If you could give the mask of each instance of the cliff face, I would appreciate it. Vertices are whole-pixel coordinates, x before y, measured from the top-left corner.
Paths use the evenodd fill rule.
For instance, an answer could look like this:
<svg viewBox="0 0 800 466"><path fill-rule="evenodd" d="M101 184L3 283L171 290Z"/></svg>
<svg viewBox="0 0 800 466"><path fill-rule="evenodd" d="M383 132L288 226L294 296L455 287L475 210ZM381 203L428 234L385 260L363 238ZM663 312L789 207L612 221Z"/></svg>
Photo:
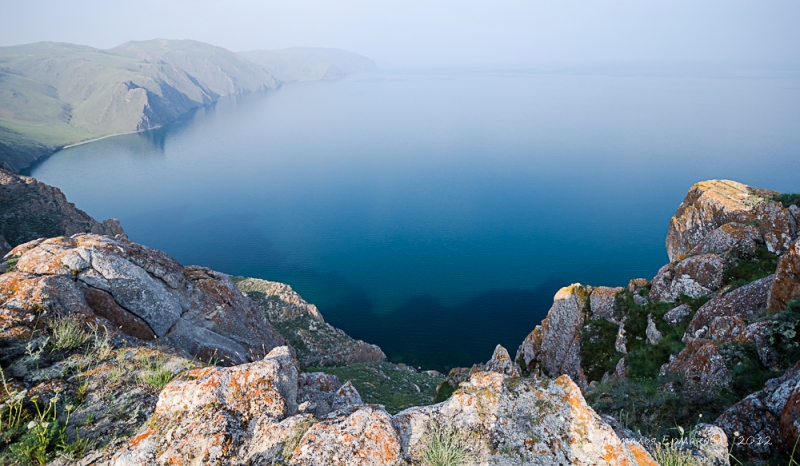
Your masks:
<svg viewBox="0 0 800 466"><path fill-rule="evenodd" d="M120 235L124 236L124 232L117 219L109 219L100 223L70 203L59 189L40 182L33 178L19 175L13 172L8 165L0 163L0 236L5 241L0 241L0 251L3 255L9 251L11 247L42 237L70 236L77 233L93 233L112 236Z"/></svg>
<svg viewBox="0 0 800 466"><path fill-rule="evenodd" d="M776 192L728 181L710 180L693 186L669 223L666 245L672 262L663 266L652 280L633 279L626 289L572 285L559 291L546 319L522 342L515 359L526 371L558 376L565 373L578 382L595 408L610 415L637 408L641 413L640 428L657 437L663 433L663 425L691 425L691 417L700 413L715 417L729 438L762 439L736 442L732 449L740 458L753 457L763 459L790 452L797 438L798 421L793 394L796 368L773 380L800 361L800 280L797 206L781 204ZM656 387L660 398L649 398L641 392Z"/></svg>

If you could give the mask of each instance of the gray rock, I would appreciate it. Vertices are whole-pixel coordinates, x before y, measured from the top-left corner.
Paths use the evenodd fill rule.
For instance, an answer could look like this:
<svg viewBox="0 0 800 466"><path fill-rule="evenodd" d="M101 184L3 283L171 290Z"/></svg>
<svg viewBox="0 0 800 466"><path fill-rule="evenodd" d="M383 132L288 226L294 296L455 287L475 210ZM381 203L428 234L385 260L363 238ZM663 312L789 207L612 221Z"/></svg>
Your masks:
<svg viewBox="0 0 800 466"><path fill-rule="evenodd" d="M569 375L582 389L586 389L588 383L581 367L580 356L580 334L586 318L585 311L590 293L589 289L579 284L573 284L559 290L554 298L554 302L542 324L534 329L525 339L518 350L515 360L521 362L530 372L542 368L547 375L556 376L563 374Z"/></svg>
<svg viewBox="0 0 800 466"><path fill-rule="evenodd" d="M672 326L676 326L684 320L691 315L691 308L688 304L683 304L676 307L666 313L663 317L664 322L665 322Z"/></svg>
<svg viewBox="0 0 800 466"><path fill-rule="evenodd" d="M662 339L662 334L658 330L652 317L652 314L648 314L646 332L646 336L649 344L653 345Z"/></svg>
<svg viewBox="0 0 800 466"><path fill-rule="evenodd" d="M498 344L494 351L491 359L484 365L484 370L488 372L496 372L511 377L519 377L520 375L519 367L512 361L508 352L504 347Z"/></svg>
<svg viewBox="0 0 800 466"><path fill-rule="evenodd" d="M687 257L676 264L668 264L661 268L652 282L650 298L659 302L674 302L682 293L694 298L709 295L721 287L724 269L724 260L718 255L710 254Z"/></svg>
<svg viewBox="0 0 800 466"><path fill-rule="evenodd" d="M267 320L261 308L237 289L229 276L200 267L183 267L166 254L126 240L87 234L80 234L69 238L61 237L26 243L11 251L8 257L17 258L17 272L27 274L22 283L15 285L16 290L39 289L47 299L42 305L60 315L75 313L96 314L108 319L119 328L130 329L138 337L146 339L153 334L163 343L207 361L213 359L225 363L240 363L259 358L270 349L288 343Z"/></svg>
<svg viewBox="0 0 800 466"><path fill-rule="evenodd" d="M610 287L601 286L593 288L590 297L590 306L593 319L605 319L613 322L618 319L616 308L616 295L625 289L621 287L612 288Z"/></svg>

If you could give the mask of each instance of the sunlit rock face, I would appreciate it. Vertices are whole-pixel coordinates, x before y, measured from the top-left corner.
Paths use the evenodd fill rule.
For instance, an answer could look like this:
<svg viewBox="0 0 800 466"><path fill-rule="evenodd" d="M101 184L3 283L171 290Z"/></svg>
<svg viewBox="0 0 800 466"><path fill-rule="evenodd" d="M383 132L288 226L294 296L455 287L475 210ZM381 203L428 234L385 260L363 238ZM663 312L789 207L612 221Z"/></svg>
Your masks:
<svg viewBox="0 0 800 466"><path fill-rule="evenodd" d="M787 251L792 241L797 235L797 224L793 213L778 203L767 198L779 193L765 189L750 187L741 183L727 180L710 180L697 183L691 188L670 222L666 242L667 252L671 261L677 261L702 243L711 232L727 224L737 224L737 228L729 228L708 238L705 244L697 252L717 252L726 243L752 240L758 239L754 230L733 231L750 226L757 228L758 233L770 252L781 254Z"/></svg>
<svg viewBox="0 0 800 466"><path fill-rule="evenodd" d="M578 284L573 284L559 290L554 298L554 302L542 324L534 329L524 340L518 350L516 360L530 371L541 369L548 375L555 377L564 374L568 375L584 390L588 385L581 366L580 353L580 340L581 330L585 322L591 289Z"/></svg>
<svg viewBox="0 0 800 466"><path fill-rule="evenodd" d="M36 240L19 246L6 255L6 260L15 260L16 272L3 275L6 297L4 306L12 308L15 300L37 301L45 309L53 309L56 315L79 313L102 316L130 335L146 340L158 339L162 344L179 349L204 361L215 360L225 363L242 363L264 354L276 346L287 344L286 340L273 328L258 305L241 293L227 275L200 267L183 267L165 253L119 238L87 234Z"/></svg>
<svg viewBox="0 0 800 466"><path fill-rule="evenodd" d="M429 445L431 433L443 429L456 436L463 435L463 446L468 452L468 458L476 464L515 464L538 465L568 464L603 465L656 465L649 455L636 441L622 442L611 427L603 421L585 402L577 385L566 375L555 379L534 377L523 379L506 377L496 372L476 372L445 402L432 406L411 408L397 414L392 421L399 435L403 458L413 464L421 461Z"/></svg>

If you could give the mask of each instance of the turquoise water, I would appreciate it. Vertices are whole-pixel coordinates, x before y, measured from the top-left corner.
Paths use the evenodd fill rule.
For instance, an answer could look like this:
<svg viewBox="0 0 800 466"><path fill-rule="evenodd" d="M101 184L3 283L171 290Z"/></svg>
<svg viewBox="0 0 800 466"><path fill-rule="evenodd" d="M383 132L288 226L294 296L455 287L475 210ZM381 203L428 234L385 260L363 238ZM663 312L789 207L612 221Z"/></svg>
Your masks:
<svg viewBox="0 0 800 466"><path fill-rule="evenodd" d="M168 127L145 133L115 137L58 152L33 170L32 175L63 190L70 200L96 218L118 217L131 239L168 252L183 264L201 264L227 273L287 282L319 308L327 320L354 336L380 345L392 360L441 369L487 360L497 342L514 352L523 338L545 316L556 289L567 284L622 285L634 277L651 277L667 260L664 244L667 223L691 184L702 179L725 178L782 191L800 191L800 81L797 74L740 72L672 74L592 71L568 73L461 71L383 71L334 81L288 85L277 91L222 100Z"/></svg>

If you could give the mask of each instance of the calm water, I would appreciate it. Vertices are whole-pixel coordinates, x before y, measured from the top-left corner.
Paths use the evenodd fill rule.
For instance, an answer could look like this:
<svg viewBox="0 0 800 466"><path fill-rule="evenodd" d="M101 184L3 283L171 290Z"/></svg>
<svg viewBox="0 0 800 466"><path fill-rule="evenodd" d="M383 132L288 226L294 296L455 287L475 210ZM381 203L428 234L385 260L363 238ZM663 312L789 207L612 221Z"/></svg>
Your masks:
<svg viewBox="0 0 800 466"><path fill-rule="evenodd" d="M63 190L71 201L98 219L118 217L132 240L166 251L185 264L199 264L229 273L287 282L309 301L317 304L328 321L354 336L380 345L393 360L439 369L487 360L495 344L502 343L513 353L526 334L543 318L558 287L574 282L596 285L622 285L634 277L651 277L667 259L664 246L667 223L691 184L702 179L726 178L783 191L800 191L800 81L797 74L739 72L661 75L657 73L411 72L382 72L335 81L292 85L264 94L225 99L168 127L147 133L116 137L62 151L33 170L32 175Z"/></svg>

